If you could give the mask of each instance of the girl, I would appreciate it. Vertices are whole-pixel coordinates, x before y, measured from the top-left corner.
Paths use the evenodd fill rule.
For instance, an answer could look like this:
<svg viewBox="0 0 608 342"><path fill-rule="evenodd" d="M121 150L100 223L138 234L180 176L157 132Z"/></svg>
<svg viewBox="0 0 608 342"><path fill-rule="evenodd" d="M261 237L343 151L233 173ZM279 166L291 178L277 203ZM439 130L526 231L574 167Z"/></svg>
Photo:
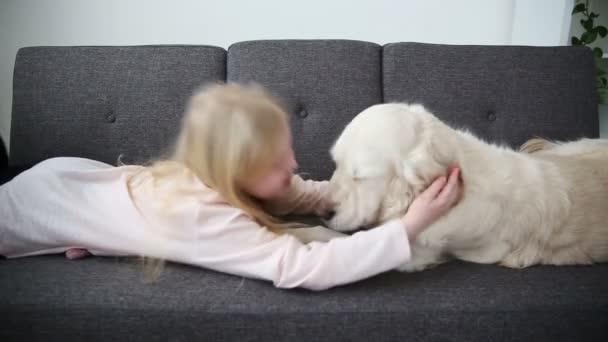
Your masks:
<svg viewBox="0 0 608 342"><path fill-rule="evenodd" d="M357 281L394 268L410 258L409 245L423 229L448 210L456 201L459 193L458 170L452 171L448 179L441 177L416 199L405 216L370 230L346 237L322 227L291 229L270 214L305 213L326 214L331 208L326 192L326 182L304 181L292 173L296 168L287 115L272 97L260 88L235 85L216 85L197 93L190 99L175 148L170 158L158 161L147 167L134 165L114 167L97 161L78 158L53 158L42 162L0 187L0 254L9 258L64 252L77 256L85 249L94 255L120 256L134 255L189 264L242 276L270 280L279 288L301 287L318 290Z"/></svg>

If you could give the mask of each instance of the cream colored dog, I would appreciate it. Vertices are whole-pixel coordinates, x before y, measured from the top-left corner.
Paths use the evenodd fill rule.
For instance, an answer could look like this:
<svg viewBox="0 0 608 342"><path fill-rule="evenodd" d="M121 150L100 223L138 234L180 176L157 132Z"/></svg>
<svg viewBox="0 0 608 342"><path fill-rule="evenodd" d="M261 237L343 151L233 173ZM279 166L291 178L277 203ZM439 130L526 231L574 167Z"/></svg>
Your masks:
<svg viewBox="0 0 608 342"><path fill-rule="evenodd" d="M521 268L536 264L573 265L608 261L608 140L585 139L568 143L551 143L537 139L526 146L531 154L517 152L509 148L486 143L467 132L451 128L419 105L395 104L382 104L370 107L358 115L345 129L331 151L337 167L330 184L332 196L337 205L335 216L327 222L330 227L339 231L349 231L364 227L369 228L390 219L402 216L415 196L422 192L437 176L446 175L450 166L460 167L464 184L463 197L457 205L419 236L412 246L412 260L401 268L406 271L420 270L452 258L481 263L500 263L505 266Z"/></svg>

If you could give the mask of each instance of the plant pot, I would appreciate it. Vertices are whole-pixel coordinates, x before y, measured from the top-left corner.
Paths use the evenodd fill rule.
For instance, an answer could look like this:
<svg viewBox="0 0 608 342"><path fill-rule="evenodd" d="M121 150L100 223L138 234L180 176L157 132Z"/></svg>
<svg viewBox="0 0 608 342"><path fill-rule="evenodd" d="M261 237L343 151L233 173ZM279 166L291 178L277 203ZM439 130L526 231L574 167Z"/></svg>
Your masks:
<svg viewBox="0 0 608 342"><path fill-rule="evenodd" d="M598 108L599 113L600 133L600 137L608 139L608 104L600 104Z"/></svg>

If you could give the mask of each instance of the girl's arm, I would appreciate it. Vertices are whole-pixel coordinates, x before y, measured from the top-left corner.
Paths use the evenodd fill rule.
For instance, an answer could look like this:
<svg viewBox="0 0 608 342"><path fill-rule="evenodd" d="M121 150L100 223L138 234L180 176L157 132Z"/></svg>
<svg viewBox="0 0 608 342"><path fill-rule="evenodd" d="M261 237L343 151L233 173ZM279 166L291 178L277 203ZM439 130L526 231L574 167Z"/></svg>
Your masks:
<svg viewBox="0 0 608 342"><path fill-rule="evenodd" d="M315 242L305 243L291 234L275 234L260 226L243 212L227 205L223 206L217 205L206 210L199 225L200 232L196 252L186 260L175 260L227 273L272 281L275 286L281 288L301 287L313 290L321 290L361 280L386 271L394 269L409 259L410 255L409 241L403 222L399 220L391 221L376 228L349 236L331 239L327 242ZM214 217L210 223L205 217Z"/></svg>
<svg viewBox="0 0 608 342"><path fill-rule="evenodd" d="M329 182L323 181L304 180L298 175L294 175L292 178L289 191L286 195L271 201L267 201L264 206L267 211L272 214L278 216L282 216L290 214L314 214L318 216L324 216L332 207L328 195L328 188Z"/></svg>

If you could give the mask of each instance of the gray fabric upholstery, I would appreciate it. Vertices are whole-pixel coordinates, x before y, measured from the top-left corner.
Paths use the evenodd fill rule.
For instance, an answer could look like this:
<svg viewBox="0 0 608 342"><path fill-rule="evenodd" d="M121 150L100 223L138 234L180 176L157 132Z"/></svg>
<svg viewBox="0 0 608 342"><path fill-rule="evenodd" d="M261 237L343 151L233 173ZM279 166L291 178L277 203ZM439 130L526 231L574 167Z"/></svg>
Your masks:
<svg viewBox="0 0 608 342"><path fill-rule="evenodd" d="M263 85L283 100L286 109L292 114L291 123L294 134L294 147L300 166L300 171L314 179L329 179L334 168L328 151L337 136L355 114L372 105L381 102L381 46L372 43L356 41L323 41L288 40L284 41L254 41L234 44L228 50L227 81L250 82L252 81Z"/></svg>
<svg viewBox="0 0 608 342"><path fill-rule="evenodd" d="M433 270L414 274L392 272L355 284L319 293L302 290L277 290L267 283L179 265L169 265L156 284L143 284L141 265L136 260L100 258L68 261L57 255L19 260L0 261L0 313L1 317L0 341L75 341L92 340L123 341L452 341L608 341L608 294L606 290L608 265L589 267L539 267L521 270L512 270L495 266L455 263L440 266Z"/></svg>
<svg viewBox="0 0 608 342"><path fill-rule="evenodd" d="M129 163L146 161L162 152L174 139L186 100L196 87L207 82L223 81L225 77L225 49L207 46L137 46L133 47L36 47L20 49L17 56L14 74L14 90L10 161L14 165L31 165L47 158L57 156L80 156L115 164L119 155L124 154L123 161Z"/></svg>
<svg viewBox="0 0 608 342"><path fill-rule="evenodd" d="M594 69L589 51L580 48L455 46L403 43L382 46L356 41L258 41L237 43L227 50L202 46L98 47L48 47L20 49L16 60L10 165L28 165L58 155L89 157L112 163L121 152L127 162L148 159L172 141L186 97L201 83L223 80L260 82L280 97L292 115L296 153L302 169L315 179L328 178L333 168L327 150L347 122L362 109L375 103L395 100L421 102L455 126L466 126L485 138L517 145L533 134L562 139L597 135L598 118L595 104ZM341 341L608 341L608 264L585 267L537 267L521 270L456 262L415 274L391 272L357 283L320 293L298 290L277 290L272 284L170 263L157 284L143 284L141 267L132 259L94 258L71 262L59 256L46 256L0 261L0 341L168 341L307 341L318 340Z"/></svg>
<svg viewBox="0 0 608 342"><path fill-rule="evenodd" d="M421 103L441 118L457 127L465 127L487 140L517 146L534 135L555 139L569 140L584 136L593 138L599 136L597 100L595 91L594 64L591 50L580 47L463 46L411 43L395 43L384 46L383 59L383 89L385 102L403 101Z"/></svg>

